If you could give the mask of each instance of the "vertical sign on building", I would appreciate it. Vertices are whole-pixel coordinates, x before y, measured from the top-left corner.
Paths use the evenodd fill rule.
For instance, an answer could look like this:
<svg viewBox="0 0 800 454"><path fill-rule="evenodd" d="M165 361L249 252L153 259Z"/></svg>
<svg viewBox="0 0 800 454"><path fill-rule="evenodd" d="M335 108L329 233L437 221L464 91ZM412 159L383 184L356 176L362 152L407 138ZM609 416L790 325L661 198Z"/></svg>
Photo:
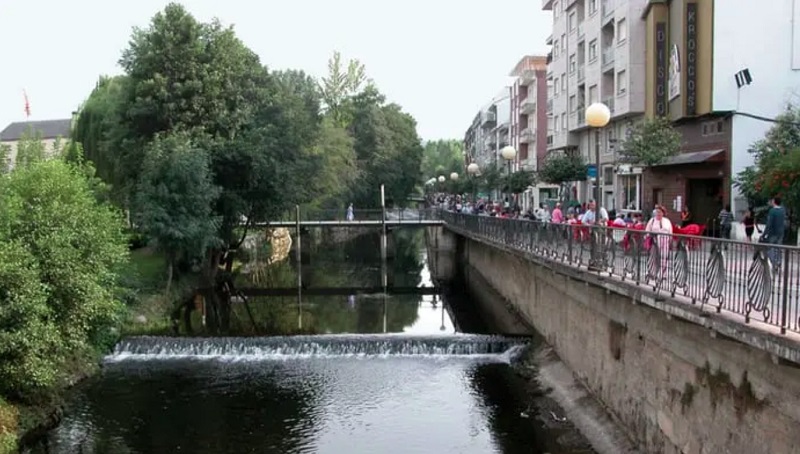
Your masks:
<svg viewBox="0 0 800 454"><path fill-rule="evenodd" d="M686 3L686 10L686 99L685 116L693 116L697 114L697 61L698 57L697 34L697 3Z"/></svg>
<svg viewBox="0 0 800 454"><path fill-rule="evenodd" d="M667 116L667 111L666 97L667 93L667 28L665 22L657 22L655 25L655 72L654 103L656 116Z"/></svg>

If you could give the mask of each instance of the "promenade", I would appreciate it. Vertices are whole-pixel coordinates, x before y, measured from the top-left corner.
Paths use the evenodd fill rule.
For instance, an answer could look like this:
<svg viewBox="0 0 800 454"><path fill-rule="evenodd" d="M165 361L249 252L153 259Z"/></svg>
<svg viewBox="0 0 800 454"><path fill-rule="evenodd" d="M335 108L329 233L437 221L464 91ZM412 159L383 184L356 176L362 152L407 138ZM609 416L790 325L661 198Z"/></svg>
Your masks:
<svg viewBox="0 0 800 454"><path fill-rule="evenodd" d="M648 234L642 231L590 226L576 226L442 212L442 218L450 228L492 243L546 260L577 268L630 284L647 288L661 295L719 317L723 317L800 342L800 247L775 246L770 254L765 245L694 236L672 235L646 240ZM770 259L778 256L780 260L779 266Z"/></svg>

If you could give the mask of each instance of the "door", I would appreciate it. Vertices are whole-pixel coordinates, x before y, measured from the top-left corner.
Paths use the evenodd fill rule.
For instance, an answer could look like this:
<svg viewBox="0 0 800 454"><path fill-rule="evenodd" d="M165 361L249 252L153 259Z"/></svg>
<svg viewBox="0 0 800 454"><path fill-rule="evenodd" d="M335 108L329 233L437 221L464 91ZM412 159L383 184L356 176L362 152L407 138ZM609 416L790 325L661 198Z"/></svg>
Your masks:
<svg viewBox="0 0 800 454"><path fill-rule="evenodd" d="M722 182L722 178L715 178L713 179L690 179L688 182L688 195L686 203L688 208L692 214L692 222L699 224L703 224L707 226L706 230L710 235L717 236L717 227L719 213L722 208L721 198Z"/></svg>

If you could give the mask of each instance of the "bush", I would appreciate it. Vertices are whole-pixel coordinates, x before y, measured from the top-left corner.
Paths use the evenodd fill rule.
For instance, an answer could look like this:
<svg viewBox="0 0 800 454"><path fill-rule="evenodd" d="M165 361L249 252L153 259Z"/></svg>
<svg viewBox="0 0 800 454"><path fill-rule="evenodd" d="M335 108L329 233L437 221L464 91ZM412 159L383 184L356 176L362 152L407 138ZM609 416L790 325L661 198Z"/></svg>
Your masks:
<svg viewBox="0 0 800 454"><path fill-rule="evenodd" d="M18 413L15 407L12 406L0 398L0 454L11 454L17 452Z"/></svg>
<svg viewBox="0 0 800 454"><path fill-rule="evenodd" d="M0 394L17 399L29 399L39 392L64 381L67 362L83 357L87 352L107 346L110 330L119 321L121 306L117 299L117 271L126 258L127 251L122 219L117 211L97 200L88 181L79 168L59 160L32 163L0 178L0 327Z"/></svg>

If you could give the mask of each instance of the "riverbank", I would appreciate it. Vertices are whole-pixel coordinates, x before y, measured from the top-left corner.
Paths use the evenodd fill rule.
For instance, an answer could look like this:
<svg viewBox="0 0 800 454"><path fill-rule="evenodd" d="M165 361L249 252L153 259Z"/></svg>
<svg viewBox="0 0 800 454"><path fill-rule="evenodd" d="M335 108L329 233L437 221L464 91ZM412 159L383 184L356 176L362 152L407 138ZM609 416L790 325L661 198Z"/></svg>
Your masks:
<svg viewBox="0 0 800 454"><path fill-rule="evenodd" d="M560 442L574 450L591 449L598 454L634 454L638 452L618 424L603 407L574 376L548 345L542 342L538 342L524 351L513 365L514 370L526 383L527 394L525 401L528 409L527 414L520 417L536 417L547 429L562 432Z"/></svg>

